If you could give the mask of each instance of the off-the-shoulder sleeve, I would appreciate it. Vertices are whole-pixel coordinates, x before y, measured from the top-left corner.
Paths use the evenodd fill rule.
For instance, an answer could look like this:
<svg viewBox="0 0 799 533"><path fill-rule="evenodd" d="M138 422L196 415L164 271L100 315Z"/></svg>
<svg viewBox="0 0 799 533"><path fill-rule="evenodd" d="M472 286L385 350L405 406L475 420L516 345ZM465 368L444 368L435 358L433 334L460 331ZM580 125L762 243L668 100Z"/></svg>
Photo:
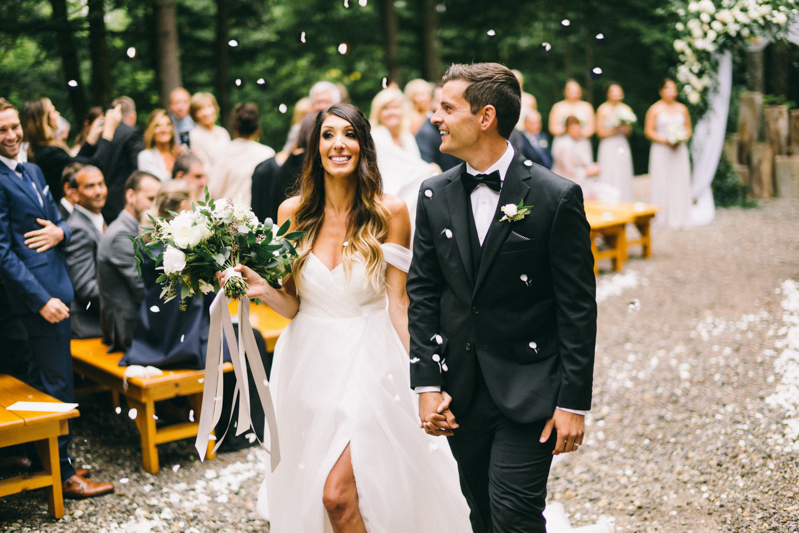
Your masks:
<svg viewBox="0 0 799 533"><path fill-rule="evenodd" d="M408 249L397 244L391 243L383 243L381 246L385 261L393 266L406 273L409 271L412 258L412 252Z"/></svg>

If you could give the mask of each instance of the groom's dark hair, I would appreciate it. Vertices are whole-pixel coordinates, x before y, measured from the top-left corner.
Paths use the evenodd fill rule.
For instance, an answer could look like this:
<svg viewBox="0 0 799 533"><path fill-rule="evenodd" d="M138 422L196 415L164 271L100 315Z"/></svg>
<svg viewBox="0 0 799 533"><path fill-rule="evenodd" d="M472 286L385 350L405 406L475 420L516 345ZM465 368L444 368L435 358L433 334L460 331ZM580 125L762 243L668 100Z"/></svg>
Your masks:
<svg viewBox="0 0 799 533"><path fill-rule="evenodd" d="M475 114L487 105L492 105L496 110L498 132L505 140L509 138L520 117L521 101L521 89L518 81L510 69L498 63L476 63L474 64L454 64L449 67L442 80L443 83L458 80L467 81L469 85L464 92L464 98L470 105L471 112Z"/></svg>

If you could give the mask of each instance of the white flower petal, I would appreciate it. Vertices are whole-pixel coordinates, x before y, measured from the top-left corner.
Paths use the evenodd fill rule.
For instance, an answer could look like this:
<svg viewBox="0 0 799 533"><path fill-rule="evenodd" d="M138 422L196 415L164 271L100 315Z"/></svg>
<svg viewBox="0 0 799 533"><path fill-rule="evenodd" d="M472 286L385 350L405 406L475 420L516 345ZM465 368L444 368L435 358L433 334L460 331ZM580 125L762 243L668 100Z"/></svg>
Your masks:
<svg viewBox="0 0 799 533"><path fill-rule="evenodd" d="M433 196L433 191L430 189L426 189L424 193L427 198L432 198Z"/></svg>

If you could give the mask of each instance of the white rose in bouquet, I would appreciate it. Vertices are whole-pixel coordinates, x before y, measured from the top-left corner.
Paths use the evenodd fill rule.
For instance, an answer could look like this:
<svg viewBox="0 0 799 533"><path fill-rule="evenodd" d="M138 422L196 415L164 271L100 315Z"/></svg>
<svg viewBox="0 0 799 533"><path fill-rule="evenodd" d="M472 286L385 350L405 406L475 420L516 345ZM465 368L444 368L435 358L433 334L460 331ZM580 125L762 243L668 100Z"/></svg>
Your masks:
<svg viewBox="0 0 799 533"><path fill-rule="evenodd" d="M735 18L729 10L726 9L718 11L715 15L717 21L723 24L729 24L734 22Z"/></svg>
<svg viewBox="0 0 799 533"><path fill-rule="evenodd" d="M186 265L186 256L182 251L169 245L167 245L163 255L163 269L165 274L169 275L182 272Z"/></svg>
<svg viewBox="0 0 799 533"><path fill-rule="evenodd" d="M666 131L666 138L669 143L674 145L686 141L688 137L686 129L683 124L676 124L668 127ZM691 95L696 95L699 97L698 93L693 92L689 94L689 100L691 100ZM698 97L697 100L698 103Z"/></svg>
<svg viewBox="0 0 799 533"><path fill-rule="evenodd" d="M615 107L613 119L616 123L622 125L629 125L633 124L637 122L637 117L633 111L628 106L624 105L619 105Z"/></svg>
<svg viewBox="0 0 799 533"><path fill-rule="evenodd" d="M171 234L175 244L182 249L196 246L211 235L209 228L202 222L197 225L195 217L185 212L177 216L170 222Z"/></svg>

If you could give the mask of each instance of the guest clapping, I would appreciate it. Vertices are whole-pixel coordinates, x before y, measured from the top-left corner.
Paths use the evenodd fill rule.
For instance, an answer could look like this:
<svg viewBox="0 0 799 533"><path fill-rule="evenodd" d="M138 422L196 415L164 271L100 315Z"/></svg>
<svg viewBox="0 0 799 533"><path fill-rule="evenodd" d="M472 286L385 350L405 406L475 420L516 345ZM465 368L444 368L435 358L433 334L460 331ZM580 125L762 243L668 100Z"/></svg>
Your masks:
<svg viewBox="0 0 799 533"><path fill-rule="evenodd" d="M190 101L190 114L196 126L189 133L190 146L193 153L201 159L208 172L216 162L219 151L227 145L231 139L227 130L216 124L219 113L219 106L213 94L200 92L193 95Z"/></svg>
<svg viewBox="0 0 799 533"><path fill-rule="evenodd" d="M103 115L103 108L100 106L96 106L89 109L86 116L83 121L81 131L76 136L72 147L70 150L70 155L76 156L85 142L89 134L96 119L102 115Z"/></svg>
<svg viewBox="0 0 799 533"><path fill-rule="evenodd" d="M235 139L221 150L217 164L210 170L209 189L211 196L218 199L225 197L233 199L249 207L251 202L252 177L255 167L260 163L275 155L275 151L271 148L258 142L260 133L260 119L257 106L252 103L236 104L231 115L231 125Z"/></svg>
<svg viewBox="0 0 799 533"><path fill-rule="evenodd" d="M138 169L158 177L162 182L170 179L175 160L179 150L175 140L174 131L171 119L164 109L156 109L151 113L144 134L144 150L138 154Z"/></svg>
<svg viewBox="0 0 799 533"><path fill-rule="evenodd" d="M83 146L75 157L71 156L66 145L56 138L57 120L60 115L48 98L26 102L20 114L25 141L29 143L28 161L36 163L41 169L47 184L55 199L60 199L62 195L60 186L62 172L65 166L73 161L96 166L101 169L105 167L110 146L109 144L121 119L121 112L118 107L107 111L104 117L99 117L95 120Z"/></svg>

